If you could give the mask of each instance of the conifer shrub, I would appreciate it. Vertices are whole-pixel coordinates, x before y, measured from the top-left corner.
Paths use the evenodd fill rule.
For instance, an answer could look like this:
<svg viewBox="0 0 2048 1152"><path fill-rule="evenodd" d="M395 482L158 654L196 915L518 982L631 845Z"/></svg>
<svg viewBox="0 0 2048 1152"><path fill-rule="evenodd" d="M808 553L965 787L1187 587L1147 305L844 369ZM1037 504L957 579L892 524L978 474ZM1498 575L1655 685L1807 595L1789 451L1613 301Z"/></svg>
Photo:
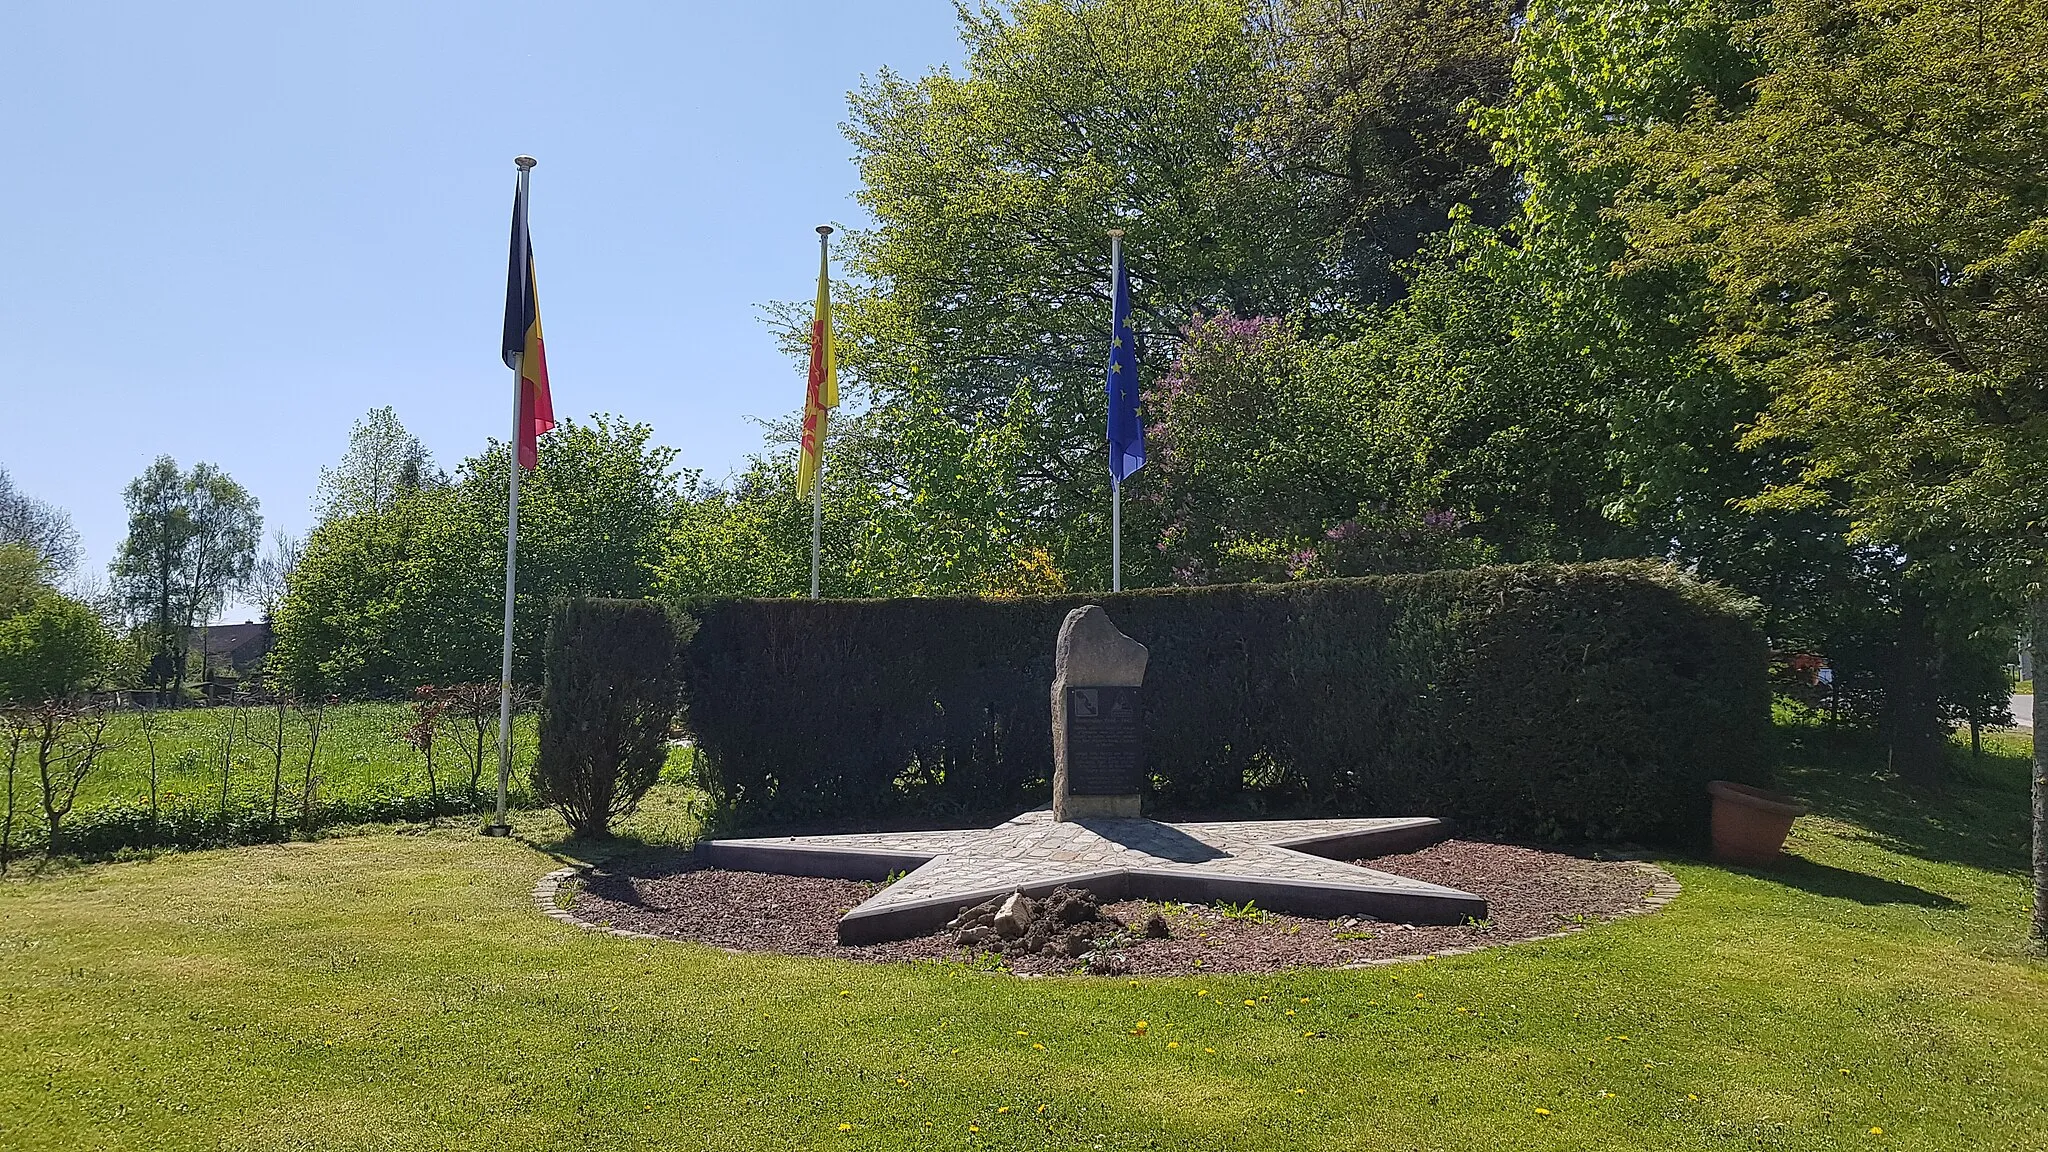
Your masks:
<svg viewBox="0 0 2048 1152"><path fill-rule="evenodd" d="M657 601L578 598L563 603L553 616L544 651L546 676L541 699L538 752L533 770L534 793L558 809L577 836L603 836L612 822L631 814L659 776L679 701L678 627L668 611Z"/></svg>
<svg viewBox="0 0 2048 1152"><path fill-rule="evenodd" d="M1188 814L1442 815L1464 832L1535 839L1690 844L1705 837L1709 778L1765 783L1771 737L1765 644L1742 598L1652 562L1542 564L1308 582L1146 590L1116 595L1007 599L723 600L690 607L698 628L684 651L688 725L698 744L697 772L724 824L831 826L999 818L1050 799L1050 699L1054 638L1067 610L1092 601L1151 652L1142 698L1151 809Z"/></svg>

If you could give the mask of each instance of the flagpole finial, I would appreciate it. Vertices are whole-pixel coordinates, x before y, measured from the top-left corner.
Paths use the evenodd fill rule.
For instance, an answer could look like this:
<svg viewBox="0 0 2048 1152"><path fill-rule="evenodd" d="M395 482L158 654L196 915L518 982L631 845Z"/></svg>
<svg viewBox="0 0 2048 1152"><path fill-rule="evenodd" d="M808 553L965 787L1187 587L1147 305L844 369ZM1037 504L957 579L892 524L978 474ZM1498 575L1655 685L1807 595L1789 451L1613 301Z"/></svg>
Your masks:
<svg viewBox="0 0 2048 1152"><path fill-rule="evenodd" d="M1125 234L1125 230L1119 228L1109 230L1108 235L1113 238L1122 238Z"/></svg>
<svg viewBox="0 0 2048 1152"><path fill-rule="evenodd" d="M834 228L829 225L818 225L815 230L822 237L828 237L834 232Z"/></svg>
<svg viewBox="0 0 2048 1152"><path fill-rule="evenodd" d="M514 158L514 163L520 170L529 170L537 165L537 160L531 156L523 155L519 155Z"/></svg>

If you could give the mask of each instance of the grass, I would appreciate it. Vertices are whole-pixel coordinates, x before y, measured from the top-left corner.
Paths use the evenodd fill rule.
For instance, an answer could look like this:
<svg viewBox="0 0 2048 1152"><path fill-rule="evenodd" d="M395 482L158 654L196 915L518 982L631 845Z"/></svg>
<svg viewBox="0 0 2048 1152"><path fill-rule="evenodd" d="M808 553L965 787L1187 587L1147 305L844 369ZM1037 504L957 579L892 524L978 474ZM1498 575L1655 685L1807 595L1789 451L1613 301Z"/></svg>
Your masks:
<svg viewBox="0 0 2048 1152"><path fill-rule="evenodd" d="M218 805L221 793L221 742L224 733L233 726L232 764L228 775L230 804L269 803L278 713L273 709L216 707L159 711L156 716L160 795L165 804ZM351 703L326 710L315 767L325 797L348 798L385 793L426 795L428 784L423 758L393 737L394 730L412 723L412 708L397 703ZM119 713L111 727L116 744L81 791L79 809L113 800L148 802L149 754L137 711ZM466 794L470 771L465 757L474 753L466 722L445 721L436 748L436 782L439 792ZM286 722L285 775L287 788L305 769L307 734L303 718L293 713ZM515 730L515 760L530 763L535 728L533 716L521 716ZM495 720L485 746L485 788L495 787Z"/></svg>
<svg viewBox="0 0 2048 1152"><path fill-rule="evenodd" d="M269 813L273 786L278 785L283 823L293 825L303 791L309 740L305 717L295 712L286 716L282 773L276 771L277 712L273 709L213 707L158 711L154 716L159 808L163 813L216 814L225 806L239 832L212 829L204 834L232 839L272 839L263 823L246 817ZM329 821L358 811L407 807L425 810L430 785L423 758L392 734L412 721L412 710L403 704L355 703L326 709L313 767L318 799L325 804ZM144 826L150 795L150 751L141 712L117 712L109 727L111 746L82 785L68 827L87 831L103 824L98 818L121 813L126 819L98 837L127 847L129 831ZM466 721L445 720L436 747L435 795L449 798L443 812L468 803L474 735ZM34 767L25 750L17 774L14 802L16 843L41 844L44 827ZM525 803L526 766L531 764L536 736L536 719L528 714L514 720L515 801ZM481 787L488 796L496 786L495 720L486 739Z"/></svg>
<svg viewBox="0 0 2048 1152"><path fill-rule="evenodd" d="M581 846L553 843L546 816L522 815L523 840L491 841L448 827L64 868L0 885L0 1148L652 1148L1966 1149L2036 1147L2048 1115L2048 966L2023 954L2025 740L1995 733L1961 780L1940 792L1910 795L1875 777L1872 750L1826 730L1786 728L1786 784L1817 802L1794 831L1792 868L1762 872L1668 860L1685 891L1670 907L1567 937L1389 968L1171 980L1018 979L957 964L870 966L616 939L566 927L533 911L531 884ZM646 838L689 833L690 805L671 788L633 831Z"/></svg>

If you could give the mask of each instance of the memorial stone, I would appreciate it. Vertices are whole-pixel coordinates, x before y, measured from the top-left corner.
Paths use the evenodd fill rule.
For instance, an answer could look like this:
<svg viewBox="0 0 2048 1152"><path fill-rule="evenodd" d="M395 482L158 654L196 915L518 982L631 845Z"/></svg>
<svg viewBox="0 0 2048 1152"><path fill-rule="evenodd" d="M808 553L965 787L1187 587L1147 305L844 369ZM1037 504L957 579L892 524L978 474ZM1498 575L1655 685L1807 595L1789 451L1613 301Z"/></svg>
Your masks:
<svg viewBox="0 0 2048 1152"><path fill-rule="evenodd" d="M1057 642L1051 705L1055 771L1052 815L1056 822L1095 818L1139 818L1145 776L1139 693L1148 657L1147 649L1118 630L1100 606L1090 605L1072 610L1063 622Z"/></svg>

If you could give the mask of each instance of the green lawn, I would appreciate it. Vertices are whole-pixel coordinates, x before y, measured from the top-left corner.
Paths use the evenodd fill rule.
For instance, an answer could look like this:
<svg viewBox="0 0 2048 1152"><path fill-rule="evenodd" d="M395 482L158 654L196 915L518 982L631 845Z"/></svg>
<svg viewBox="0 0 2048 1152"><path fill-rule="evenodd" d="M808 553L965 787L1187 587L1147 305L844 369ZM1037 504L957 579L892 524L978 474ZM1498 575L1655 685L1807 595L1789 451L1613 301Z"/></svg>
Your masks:
<svg viewBox="0 0 2048 1152"><path fill-rule="evenodd" d="M1024 980L947 965L888 967L729 954L693 945L623 941L559 925L530 909L529 888L559 857L529 843L485 840L451 826L71 868L0 887L0 1148L45 1148L1045 1148L1162 1149L2038 1148L2048 1111L2048 965L2024 957L2024 743L1996 735L1968 779L1935 796L1905 798L1868 778L1868 761L1820 731L1790 730L1786 781L1824 806L1794 832L1800 864L1776 875L1670 860L1685 892L1665 910L1551 941L1393 968L1194 980ZM666 801L637 826L651 838L687 831L689 812ZM529 837L545 839L546 817L525 816Z"/></svg>

